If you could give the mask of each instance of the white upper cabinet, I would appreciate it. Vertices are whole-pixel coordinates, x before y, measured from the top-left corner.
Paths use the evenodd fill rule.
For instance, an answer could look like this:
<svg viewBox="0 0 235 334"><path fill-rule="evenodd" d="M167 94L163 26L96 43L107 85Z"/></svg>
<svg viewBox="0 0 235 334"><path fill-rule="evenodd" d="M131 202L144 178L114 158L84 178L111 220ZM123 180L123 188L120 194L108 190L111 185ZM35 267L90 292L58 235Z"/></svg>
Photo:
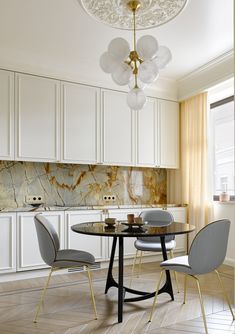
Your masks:
<svg viewBox="0 0 235 334"><path fill-rule="evenodd" d="M126 166L130 165L134 165L134 146L133 142L134 136L134 130L133 111L131 111L127 105L126 98L126 94L121 92L112 91L108 91L102 90L102 109L103 153L103 163L109 165L122 165Z"/></svg>
<svg viewBox="0 0 235 334"><path fill-rule="evenodd" d="M2 70L0 70L0 160L14 160L14 73Z"/></svg>
<svg viewBox="0 0 235 334"><path fill-rule="evenodd" d="M100 89L88 86L62 82L62 132L63 136L62 153L62 162L70 162L90 164L100 162Z"/></svg>
<svg viewBox="0 0 235 334"><path fill-rule="evenodd" d="M158 144L157 148L158 154L158 159L157 165L163 168L179 168L179 104L175 102L163 100L159 100L158 105L159 112L158 117L158 123L159 121L158 128L159 132L158 133Z"/></svg>
<svg viewBox="0 0 235 334"><path fill-rule="evenodd" d="M59 122L60 100L60 85L59 81L35 76L22 74L16 74L16 141L16 160L41 161L59 161Z"/></svg>
<svg viewBox="0 0 235 334"><path fill-rule="evenodd" d="M88 164L97 164L102 163L106 165L175 168L179 168L179 108L178 103L149 97L143 109L138 111L130 110L127 104L126 93L103 89L74 83L70 83L32 75L16 73L14 87L14 72L0 70L0 160L38 161Z"/></svg>
<svg viewBox="0 0 235 334"><path fill-rule="evenodd" d="M156 151L155 147L156 145L155 140L157 129L157 125L156 120L157 116L155 108L156 100L152 98L148 98L147 102L143 109L137 111L137 157L136 161L138 166L143 166L147 167L147 166L151 167L156 165L156 161L155 157Z"/></svg>

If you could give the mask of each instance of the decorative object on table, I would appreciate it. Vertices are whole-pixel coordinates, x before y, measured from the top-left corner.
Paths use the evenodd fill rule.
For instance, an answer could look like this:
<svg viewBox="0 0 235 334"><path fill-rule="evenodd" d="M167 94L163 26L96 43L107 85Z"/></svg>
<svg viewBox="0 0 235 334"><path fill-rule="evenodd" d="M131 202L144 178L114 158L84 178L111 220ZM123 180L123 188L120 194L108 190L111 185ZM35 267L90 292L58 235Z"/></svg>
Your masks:
<svg viewBox="0 0 235 334"><path fill-rule="evenodd" d="M127 228L123 230L123 232L132 233L138 232L138 233L140 232L145 233L146 231L147 230L143 228L144 223L134 223L136 222L129 224L131 223L125 222L121 222L121 224L127 226Z"/></svg>
<svg viewBox="0 0 235 334"><path fill-rule="evenodd" d="M141 224L139 225L143 224L143 220L142 217L135 217L134 220L136 224Z"/></svg>
<svg viewBox="0 0 235 334"><path fill-rule="evenodd" d="M163 69L170 61L172 57L169 49L164 46L159 46L155 37L148 35L142 36L136 43L136 30L152 28L163 24L171 20L175 17L182 11L188 0L154 0L150 1L136 0L108 0L95 1L91 0L80 0L82 5L88 14L100 22L105 23L117 28L124 29L133 30L133 50L131 50L128 42L124 39L120 37L113 39L108 46L108 51L102 54L100 61L100 65L103 71L110 74L115 83L122 86L128 84L130 91L127 96L127 103L130 108L136 110L141 110L147 100L143 90L146 84L150 84L158 78L159 70Z"/></svg>
<svg viewBox="0 0 235 334"><path fill-rule="evenodd" d="M116 222L116 218L105 218L105 221L104 221L106 225L105 228L114 229L115 229Z"/></svg>
<svg viewBox="0 0 235 334"><path fill-rule="evenodd" d="M128 224L133 224L134 222L134 214L127 214L127 220Z"/></svg>
<svg viewBox="0 0 235 334"><path fill-rule="evenodd" d="M230 200L230 196L227 192L227 184L224 184L224 190L219 196L219 201L222 202L229 202Z"/></svg>

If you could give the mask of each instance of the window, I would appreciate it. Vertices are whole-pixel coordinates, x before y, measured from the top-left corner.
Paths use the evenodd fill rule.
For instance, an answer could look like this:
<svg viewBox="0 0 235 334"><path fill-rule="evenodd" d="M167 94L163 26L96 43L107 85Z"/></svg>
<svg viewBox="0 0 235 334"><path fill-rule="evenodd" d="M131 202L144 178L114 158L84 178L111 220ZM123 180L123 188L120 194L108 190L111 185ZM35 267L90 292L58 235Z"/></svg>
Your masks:
<svg viewBox="0 0 235 334"><path fill-rule="evenodd" d="M234 118L235 120L234 105L234 96L232 96L227 98L211 104L211 131L212 135L213 173L213 187L214 199L218 201L218 197L221 192L227 192L230 196L230 200L235 200L235 167L234 160L235 150L234 146L235 138L235 125Z"/></svg>

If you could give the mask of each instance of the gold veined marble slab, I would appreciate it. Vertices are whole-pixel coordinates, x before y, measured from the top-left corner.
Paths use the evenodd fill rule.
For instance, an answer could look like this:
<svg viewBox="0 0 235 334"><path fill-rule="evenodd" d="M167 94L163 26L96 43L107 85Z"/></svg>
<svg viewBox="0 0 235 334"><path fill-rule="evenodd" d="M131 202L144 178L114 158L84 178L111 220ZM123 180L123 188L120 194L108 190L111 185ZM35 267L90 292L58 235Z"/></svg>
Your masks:
<svg viewBox="0 0 235 334"><path fill-rule="evenodd" d="M166 203L166 169L107 166L44 163L9 161L0 161L0 208L5 210L17 208L24 211L41 210L50 210L55 206L57 210L65 210L65 206L69 209L76 207L80 208L81 206L93 209L96 206L103 206L108 204L103 201L103 195L108 195L115 194L117 199L112 206L124 206L136 205L151 206L162 205ZM45 200L45 206L36 209L26 205L25 200L25 195L42 195Z"/></svg>

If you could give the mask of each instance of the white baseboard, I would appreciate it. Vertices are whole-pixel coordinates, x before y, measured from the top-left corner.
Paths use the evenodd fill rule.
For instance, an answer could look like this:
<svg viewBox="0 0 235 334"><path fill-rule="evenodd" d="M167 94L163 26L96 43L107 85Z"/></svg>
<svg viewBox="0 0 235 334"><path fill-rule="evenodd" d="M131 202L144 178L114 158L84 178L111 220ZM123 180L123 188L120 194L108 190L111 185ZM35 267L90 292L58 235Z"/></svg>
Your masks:
<svg viewBox="0 0 235 334"><path fill-rule="evenodd" d="M230 258L226 258L224 262L224 264L231 266L233 266L235 269L235 259Z"/></svg>

